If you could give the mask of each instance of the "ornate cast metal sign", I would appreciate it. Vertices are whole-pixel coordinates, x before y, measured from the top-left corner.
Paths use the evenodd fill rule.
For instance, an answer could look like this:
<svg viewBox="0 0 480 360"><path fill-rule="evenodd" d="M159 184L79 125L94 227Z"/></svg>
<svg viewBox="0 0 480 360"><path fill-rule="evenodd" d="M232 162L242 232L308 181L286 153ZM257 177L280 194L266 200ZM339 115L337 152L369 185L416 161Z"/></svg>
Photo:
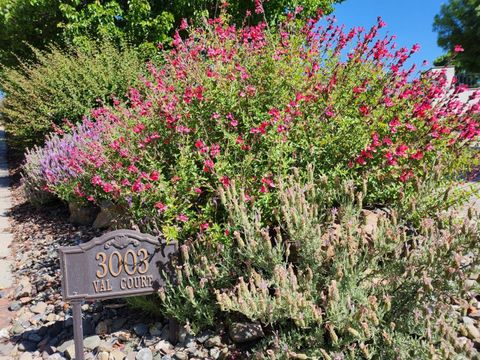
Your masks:
<svg viewBox="0 0 480 360"><path fill-rule="evenodd" d="M85 300L98 300L156 293L165 284L163 274L173 275L171 261L176 249L176 243L167 243L165 240L131 230L117 230L105 234L86 243L75 246L59 248L60 261L63 278L62 287L64 300L73 302L74 334L77 360L83 360L83 333L81 315L81 302Z"/></svg>

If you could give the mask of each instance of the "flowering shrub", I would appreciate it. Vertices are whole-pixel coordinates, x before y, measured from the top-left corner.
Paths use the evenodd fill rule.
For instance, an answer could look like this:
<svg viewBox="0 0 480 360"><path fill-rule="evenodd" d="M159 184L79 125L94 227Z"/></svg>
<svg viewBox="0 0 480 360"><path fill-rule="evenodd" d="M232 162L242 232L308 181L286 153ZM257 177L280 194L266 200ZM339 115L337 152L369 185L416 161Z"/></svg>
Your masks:
<svg viewBox="0 0 480 360"><path fill-rule="evenodd" d="M450 179L465 167L471 157L467 146L479 133L477 94L466 105L457 98L463 88L452 89L441 74L424 74L412 79L414 68L404 69L404 63L419 47L397 49L392 37L379 37L379 30L385 25L381 20L369 30L354 28L346 32L331 19L316 27L321 15L304 23L295 19L296 13L291 13L277 31L269 31L264 23L238 29L228 24L224 18L211 19L204 28L191 29L185 20L173 40L173 49L164 55L164 61L158 65L150 64L142 86L129 89L127 103L115 102L114 106L98 109L92 115L92 123L113 123L115 130L102 138L102 145L86 152L100 156L92 171L84 170L81 163L63 162L73 173L82 172L82 177L59 177L60 183L47 179L50 189L64 198L74 196L80 201L97 202L104 197L127 205L134 219L151 225L161 220L166 232L177 238L179 229L189 234L208 229L209 222L218 215L214 192L218 185L228 187L233 178L244 185L246 202L255 200L266 209L273 209L278 200L276 194L277 178L288 173L292 167L304 168L308 163L313 165L315 177L326 176L332 183L335 178L366 179L368 194L365 204L388 203L404 195L415 193L415 178L423 178L436 167L443 169L438 183ZM76 189L66 193L65 188Z"/></svg>
<svg viewBox="0 0 480 360"><path fill-rule="evenodd" d="M413 229L395 211L374 213L362 209L363 194L354 191L352 182L343 183L333 191L325 183L301 182L297 176L277 183L280 202L279 227L265 226L262 210L244 200L244 191L233 184L227 189L220 188L219 194L228 213L228 224L234 238L233 244L215 245L210 233L199 234L197 241L182 245L177 266L177 281L160 294L163 306L158 310L189 324L194 331L228 317L260 322L265 329L266 339L258 345L261 359L427 359L474 358L478 355L471 341L460 338L461 316L453 312L450 301L456 299L466 311L475 297L468 294L464 279L479 269L478 217L462 218L455 214L437 219L423 218L420 230ZM337 200L338 207L327 206L329 196ZM466 256L471 250L472 260L466 261Z"/></svg>
<svg viewBox="0 0 480 360"><path fill-rule="evenodd" d="M71 125L71 131L67 133L60 131L49 136L44 147L36 147L26 152L26 161L23 167L23 176L27 189L27 197L30 188L40 194L53 192L63 200L72 201L84 197L81 184L90 180L90 175L105 163L106 159L103 142L113 128L111 123L107 121L100 121L94 122L84 119L83 123L76 125Z"/></svg>

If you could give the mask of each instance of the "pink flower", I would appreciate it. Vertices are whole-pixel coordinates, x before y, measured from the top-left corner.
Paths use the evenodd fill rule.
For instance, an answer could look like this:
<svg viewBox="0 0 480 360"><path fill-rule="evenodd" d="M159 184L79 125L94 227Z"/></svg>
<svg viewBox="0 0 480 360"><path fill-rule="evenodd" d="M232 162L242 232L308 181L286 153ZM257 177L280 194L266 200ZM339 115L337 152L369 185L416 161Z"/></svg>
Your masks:
<svg viewBox="0 0 480 360"><path fill-rule="evenodd" d="M258 14L263 14L264 12L263 6L262 4L262 0L255 0L255 13Z"/></svg>
<svg viewBox="0 0 480 360"><path fill-rule="evenodd" d="M325 115L330 118L336 115L335 114L333 107L329 106L325 109Z"/></svg>
<svg viewBox="0 0 480 360"><path fill-rule="evenodd" d="M393 144L392 140L388 137L384 137L383 140L382 140L385 145L387 145L391 146Z"/></svg>
<svg viewBox="0 0 480 360"><path fill-rule="evenodd" d="M412 177L413 177L413 172L410 170L404 170L399 179L400 179L401 182L405 182Z"/></svg>
<svg viewBox="0 0 480 360"><path fill-rule="evenodd" d="M188 216L184 214L181 214L177 215L176 219L177 221L186 222L189 220Z"/></svg>
<svg viewBox="0 0 480 360"><path fill-rule="evenodd" d="M94 185L102 185L103 183L102 178L101 180L100 176L96 175L91 179L91 184Z"/></svg>
<svg viewBox="0 0 480 360"><path fill-rule="evenodd" d="M205 231L209 228L209 224L207 223L204 223L200 224L200 229L201 231Z"/></svg>
<svg viewBox="0 0 480 360"><path fill-rule="evenodd" d="M210 159L208 159L204 161L204 165L203 170L205 172L210 172L212 171L214 167L214 162Z"/></svg>
<svg viewBox="0 0 480 360"><path fill-rule="evenodd" d="M390 120L389 125L392 133L396 133L397 131L397 127L401 125L401 124L397 117L395 117L391 122Z"/></svg>
<svg viewBox="0 0 480 360"><path fill-rule="evenodd" d="M225 175L220 179L220 182L226 187L230 186L231 183L229 177Z"/></svg>
<svg viewBox="0 0 480 360"><path fill-rule="evenodd" d="M202 192L202 190L201 189L197 187L198 188L194 188L194 192L197 194L201 194Z"/></svg>
<svg viewBox="0 0 480 360"><path fill-rule="evenodd" d="M109 193L113 191L114 189L113 185L110 183L104 183L102 187L103 191L106 191L104 192Z"/></svg>
<svg viewBox="0 0 480 360"><path fill-rule="evenodd" d="M184 29L188 28L188 23L186 19L185 18L181 20L181 23L179 28L181 29L179 30L186 30Z"/></svg>
<svg viewBox="0 0 480 360"><path fill-rule="evenodd" d="M155 181L159 180L159 172L157 171L153 171L150 175L150 177L149 175L150 180Z"/></svg>
<svg viewBox="0 0 480 360"><path fill-rule="evenodd" d="M139 133L145 129L145 125L141 124L137 124L133 129L133 130L135 133Z"/></svg>
<svg viewBox="0 0 480 360"><path fill-rule="evenodd" d="M415 154L411 155L411 158L415 160L421 160L424 156L423 152L419 150Z"/></svg>
<svg viewBox="0 0 480 360"><path fill-rule="evenodd" d="M410 148L406 145L404 144L400 144L396 149L396 155L401 157L405 157L406 155L406 151Z"/></svg>
<svg viewBox="0 0 480 360"><path fill-rule="evenodd" d="M132 192L137 193L142 191L144 187L142 182L138 180L136 180L134 184L132 186Z"/></svg>
<svg viewBox="0 0 480 360"><path fill-rule="evenodd" d="M88 201L93 202L94 201L94 197L91 195L90 194L87 198Z"/></svg>
<svg viewBox="0 0 480 360"><path fill-rule="evenodd" d="M154 206L159 212L163 212L166 211L167 207L168 206L161 202L156 202Z"/></svg>
<svg viewBox="0 0 480 360"><path fill-rule="evenodd" d="M464 52L464 48L460 45L456 44L458 45L455 45L454 50L455 53Z"/></svg>
<svg viewBox="0 0 480 360"><path fill-rule="evenodd" d="M218 155L220 154L220 146L217 144L213 144L210 148L210 155L214 158Z"/></svg>
<svg viewBox="0 0 480 360"><path fill-rule="evenodd" d="M391 152L386 152L384 156L387 160L388 165L393 166L397 164L397 162L395 158L395 155Z"/></svg>
<svg viewBox="0 0 480 360"><path fill-rule="evenodd" d="M271 188L275 188L275 185L273 181L270 177L263 177L261 180L261 182Z"/></svg>

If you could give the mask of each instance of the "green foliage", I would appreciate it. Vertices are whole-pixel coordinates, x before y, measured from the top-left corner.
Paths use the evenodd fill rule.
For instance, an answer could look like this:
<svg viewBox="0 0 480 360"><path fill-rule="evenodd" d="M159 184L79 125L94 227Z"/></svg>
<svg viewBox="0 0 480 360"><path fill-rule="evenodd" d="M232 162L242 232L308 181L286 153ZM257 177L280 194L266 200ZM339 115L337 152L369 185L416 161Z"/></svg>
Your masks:
<svg viewBox="0 0 480 360"><path fill-rule="evenodd" d="M53 46L47 51L33 50L37 59L36 63L23 62L19 68L5 69L4 75L0 82L0 86L6 95L2 112L2 117L7 131L20 146L43 143L45 135L53 130L52 125L64 126L65 118L74 123L81 120L83 116L89 115L92 109L100 105L111 103L113 96L123 97L128 88L135 85L144 67L143 61L137 51L126 45L119 49L108 43L97 44L91 41L80 49L68 48L64 50Z"/></svg>
<svg viewBox="0 0 480 360"><path fill-rule="evenodd" d="M27 42L36 48L44 49L49 44L53 42L58 42L62 40L62 36L59 30L58 25L63 17L59 8L60 0L0 0L0 64L6 66L11 66L18 63L18 58L23 59L31 59L35 56L33 50L25 43Z"/></svg>
<svg viewBox="0 0 480 360"><path fill-rule="evenodd" d="M456 54L454 64L463 70L474 72L480 72L480 25L480 0L450 0L448 3L442 4L441 9L439 14L435 16L433 28L438 34L438 43L449 55L453 55L455 45L461 45L465 51ZM436 60L436 65L445 65L446 61L445 56Z"/></svg>
<svg viewBox="0 0 480 360"><path fill-rule="evenodd" d="M465 359L473 357L475 351L469 342L463 344L458 338L459 325L450 305L451 299L463 296L469 300L463 280L478 267L478 249L479 230L477 218L462 218L454 214L436 219L423 218L420 228L411 227L395 210L371 212L362 209L363 194L347 182L332 191L325 183L313 179L305 183L300 173L279 183L280 203L276 226L266 225L261 219L262 210L254 204L246 203L234 183L228 191L218 190L227 212L231 241L225 244L214 244L208 232L199 235L195 241L182 246L177 267L177 282L160 295L163 305L159 310L188 323L195 331L226 318L242 316L251 321L259 321L267 332L267 337L259 346L259 353L266 353L268 359L312 358L329 359L339 358L352 359ZM469 252L473 252L473 263L460 260ZM256 253L256 261L252 262L249 253ZM333 199L336 207L329 206L328 198Z"/></svg>
<svg viewBox="0 0 480 360"><path fill-rule="evenodd" d="M181 20L185 18L199 21L203 17L216 17L219 13L222 1L214 0L179 0L175 1L135 0L130 1L120 0L85 1L75 0L71 1L59 0L0 0L0 64L9 66L18 64L18 59L25 60L35 58L30 46L42 50L53 43L81 46L90 39L105 40L116 42L126 41L150 53L158 43L168 42L171 37L174 27L179 25ZM265 2L265 14L268 21L273 24L283 18L286 9L293 9L302 4L305 15L310 16L320 7L326 13L333 11L332 3L340 2L344 0L310 0L306 1L288 0L271 0ZM228 2L236 23L241 24L245 17L246 11L251 10L254 14L255 0L236 0ZM256 20L264 20L263 16L256 16Z"/></svg>

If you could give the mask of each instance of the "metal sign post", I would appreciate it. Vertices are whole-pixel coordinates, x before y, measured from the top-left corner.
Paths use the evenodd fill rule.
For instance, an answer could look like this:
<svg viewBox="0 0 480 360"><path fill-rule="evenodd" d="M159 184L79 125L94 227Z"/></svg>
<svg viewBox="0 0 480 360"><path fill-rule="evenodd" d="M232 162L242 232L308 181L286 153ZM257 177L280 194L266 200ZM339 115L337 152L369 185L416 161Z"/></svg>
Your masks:
<svg viewBox="0 0 480 360"><path fill-rule="evenodd" d="M64 300L73 303L73 319L75 350L75 356L77 360L84 360L82 315L81 310L82 302L86 300L99 300L151 294L156 293L165 283L164 274L173 279L174 275L172 263L172 258L177 252L176 244L172 242L168 243L164 239L130 230L115 230L78 246L64 247L59 248L62 277L62 290ZM170 320L170 338L175 340L178 327L176 322Z"/></svg>
<svg viewBox="0 0 480 360"><path fill-rule="evenodd" d="M74 332L75 354L75 360L85 360L84 354L83 337L83 323L82 319L81 306L82 306L81 301L76 300L72 302L73 308L73 328Z"/></svg>

